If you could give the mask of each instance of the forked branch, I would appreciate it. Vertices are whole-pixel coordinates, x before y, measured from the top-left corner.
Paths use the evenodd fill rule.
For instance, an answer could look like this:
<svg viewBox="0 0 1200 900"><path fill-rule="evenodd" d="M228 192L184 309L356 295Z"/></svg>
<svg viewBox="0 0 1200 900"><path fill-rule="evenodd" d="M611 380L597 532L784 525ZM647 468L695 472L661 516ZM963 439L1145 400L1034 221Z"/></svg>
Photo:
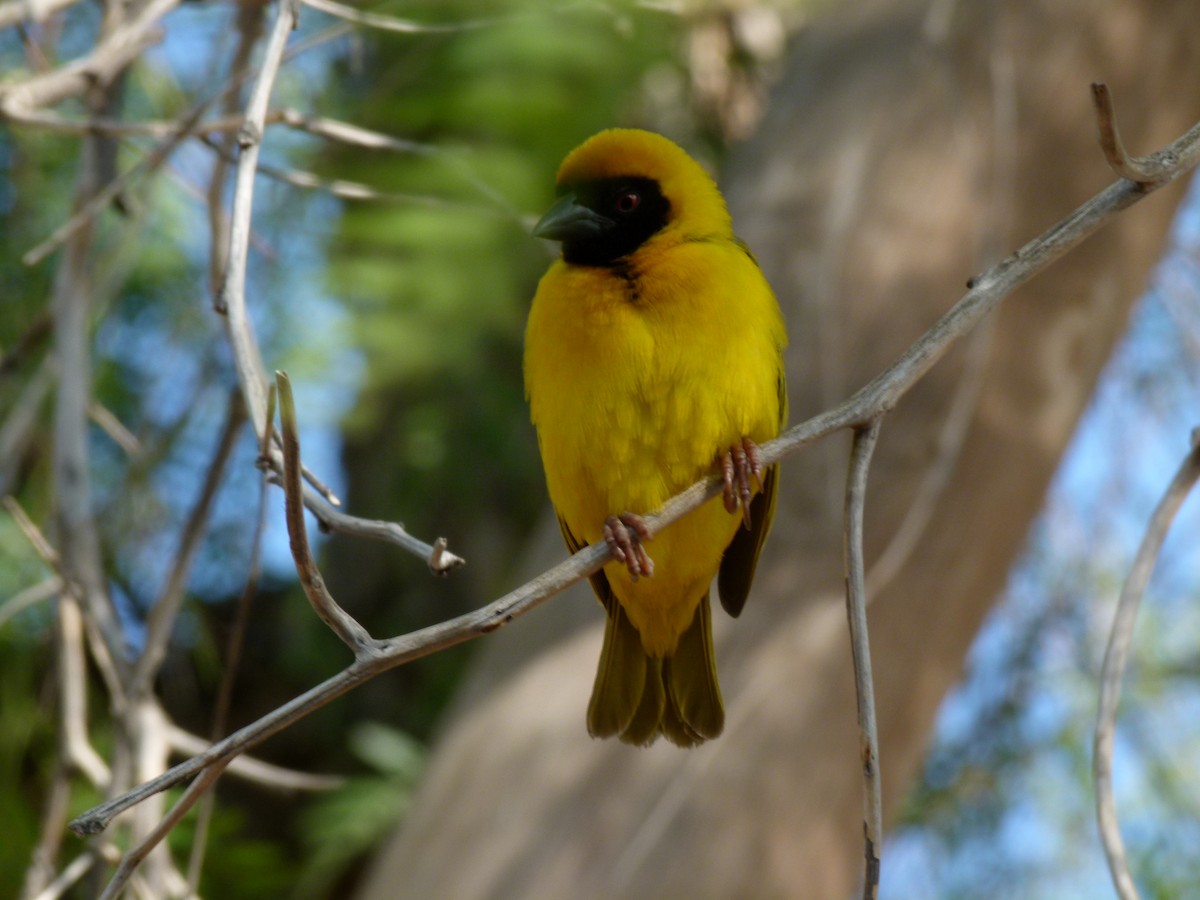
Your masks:
<svg viewBox="0 0 1200 900"><path fill-rule="evenodd" d="M970 282L968 292L889 368L841 404L794 426L760 449L765 466L841 429L871 432L876 424L953 345L1011 292L1127 208L1195 166L1200 159L1200 128L1199 124L1154 157L1165 161L1161 179L1147 185L1118 180L1058 223ZM483 608L408 634L370 643L370 649L341 672L162 775L79 816L70 826L79 834L94 834L104 829L114 816L159 792L188 779L206 767L227 761L357 686L391 668L494 631L597 570L611 557L606 544L588 546L568 559ZM653 535L722 491L721 480L715 477L692 485L646 519ZM245 312L239 287L226 285L228 294ZM865 465L867 442L861 441L859 449ZM261 435L264 416L255 418ZM252 370L239 364L239 374Z"/></svg>

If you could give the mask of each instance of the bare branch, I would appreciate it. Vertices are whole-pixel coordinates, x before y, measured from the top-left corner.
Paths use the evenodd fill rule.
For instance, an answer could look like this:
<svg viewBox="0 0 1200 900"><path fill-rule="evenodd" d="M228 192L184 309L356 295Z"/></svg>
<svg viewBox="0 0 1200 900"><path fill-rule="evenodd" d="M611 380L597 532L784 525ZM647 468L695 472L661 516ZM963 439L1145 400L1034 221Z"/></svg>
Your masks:
<svg viewBox="0 0 1200 900"><path fill-rule="evenodd" d="M94 86L108 84L149 46L157 40L154 29L159 20L178 5L181 0L151 0L134 19L114 30L88 54L54 71L0 88L0 117L14 117L26 111L55 104L66 98L80 96Z"/></svg>
<svg viewBox="0 0 1200 900"><path fill-rule="evenodd" d="M0 5L0 30L28 21L37 22L45 21L62 9L74 4L77 0L8 0Z"/></svg>
<svg viewBox="0 0 1200 900"><path fill-rule="evenodd" d="M266 527L268 476L265 468L259 484L256 522L251 543L251 551L245 584L237 605L234 622L227 640L224 666L214 708L210 735L213 743L225 735L251 609L261 574L262 543ZM210 825L216 801L215 790L207 793L201 801L197 814L194 834L186 875L189 887L194 894L198 889L207 847ZM270 444L271 431L265 429L261 437L259 460L266 466ZM271 385L268 395L267 408L267 423L274 421L277 396L275 386ZM183 750L182 741L191 735L176 735L175 745ZM199 753L208 748L206 744L184 752ZM245 758L240 757L233 760L234 767Z"/></svg>
<svg viewBox="0 0 1200 900"><path fill-rule="evenodd" d="M61 577L55 575L20 591L0 605L0 629L11 619L24 610L45 601L58 594L64 588L64 583Z"/></svg>
<svg viewBox="0 0 1200 900"><path fill-rule="evenodd" d="M1102 666L1101 685L1093 750L1093 775L1095 783L1097 820L1114 887L1121 900L1136 900L1139 894L1131 876L1119 827L1112 784L1112 759L1117 710L1123 678L1139 606L1160 551L1178 510L1200 477L1200 428L1192 433L1191 448L1152 514L1119 599Z"/></svg>
<svg viewBox="0 0 1200 900"><path fill-rule="evenodd" d="M337 142L370 149L422 155L431 155L439 151L435 146L397 137L366 129L360 126L323 117L308 115L291 108L284 108L273 112L272 117L294 129Z"/></svg>
<svg viewBox="0 0 1200 900"><path fill-rule="evenodd" d="M1118 176L1140 184L1155 184L1162 180L1172 164L1172 160L1155 157L1133 157L1128 154L1123 145L1117 125L1111 95L1106 83L1098 82L1091 85L1101 147L1110 166Z"/></svg>
<svg viewBox="0 0 1200 900"><path fill-rule="evenodd" d="M230 400L225 422L199 495L181 533L180 544L161 594L154 603L147 618L144 648L131 676L128 692L131 697L140 697L150 692L168 648L172 632L181 607L187 578L203 538L206 525L230 455L245 418L239 395L235 393Z"/></svg>
<svg viewBox="0 0 1200 900"><path fill-rule="evenodd" d="M891 366L843 403L806 420L760 448L763 465L769 465L834 432L845 428L870 429L948 351L949 347L1016 288L1124 210L1200 162L1200 124L1155 156L1174 159L1164 181L1142 187L1125 180L1115 183L997 265L971 281L967 293ZM370 651L339 673L160 776L82 814L69 825L77 834L94 834L103 830L115 815L188 778L205 767L243 752L379 673L496 630L599 569L611 557L606 544L589 545L561 563L481 609L411 633L372 643ZM723 491L721 479L715 477L696 483L667 502L658 513L645 518L652 535Z"/></svg>
<svg viewBox="0 0 1200 900"><path fill-rule="evenodd" d="M125 854L113 877L101 895L99 900L114 900L128 882L137 867L146 857L174 828L195 803L216 780L228 764L228 760L222 760L198 775L171 810L143 840Z"/></svg>
<svg viewBox="0 0 1200 900"><path fill-rule="evenodd" d="M7 416L0 426L0 495L14 490L22 462L32 439L44 404L54 383L54 367L52 358L46 356L22 388L18 397L12 404Z"/></svg>
<svg viewBox="0 0 1200 900"><path fill-rule="evenodd" d="M283 484L286 500L286 517L290 547L301 584L316 613L353 652L357 658L368 652L376 643L365 629L337 603L329 592L311 554L305 527L303 498L299 468L300 451L295 406L289 379L285 373L277 371L276 376L283 443L284 473Z"/></svg>
<svg viewBox="0 0 1200 900"><path fill-rule="evenodd" d="M111 862L119 860L120 854L112 844L104 843L81 854L71 861L54 880L42 890L27 896L31 900L58 900L101 859Z"/></svg>
<svg viewBox="0 0 1200 900"><path fill-rule="evenodd" d="M260 352L252 331L246 307L245 286L253 204L254 182L270 91L283 57L287 37L296 20L297 0L283 0L271 32L261 69L246 111L245 125L240 133L241 152L238 158L227 263L216 306L225 317L227 335L233 352L236 373L256 434L261 436L269 425L266 415L266 379ZM315 491L303 489L303 502L326 527L348 533L364 534L393 542L430 561L435 557L434 547L409 536L400 525L359 519L341 513ZM439 568L431 567L438 572L444 572L462 563L460 558L446 551L438 555ZM282 472L281 460L272 447L269 464L277 473Z"/></svg>
<svg viewBox="0 0 1200 900"><path fill-rule="evenodd" d="M171 134L151 152L93 193L85 202L81 203L71 217L47 238L22 256L22 262L26 265L35 265L93 221L96 215L105 208L139 176L153 172L160 168L179 145L195 132L195 128L211 103L211 99L198 104L183 120L179 130Z"/></svg>
<svg viewBox="0 0 1200 900"><path fill-rule="evenodd" d="M100 428L128 457L136 457L140 452L140 442L109 409L94 401L88 407L88 418Z"/></svg>
<svg viewBox="0 0 1200 900"><path fill-rule="evenodd" d="M344 785L346 779L338 775L326 775L303 772L272 764L247 755L232 758L227 770L230 776L237 776L248 782L277 791L289 792L293 791L322 792L333 790ZM168 724L168 737L172 748L181 754L192 755L203 753L211 747L212 742L187 732L175 725Z"/></svg>
<svg viewBox="0 0 1200 900"><path fill-rule="evenodd" d="M92 267L93 231L88 217L65 240L65 246L56 271L51 301L55 338L54 357L58 372L58 386L54 411L53 473L56 487L55 506L62 573L69 583L77 586L90 620L100 632L113 664L119 668L124 664L124 639L108 591L93 514L90 481L90 457L87 410L92 401L91 349L89 343L89 315L94 272ZM95 138L83 141L79 179L73 204L76 214L95 200L100 174L100 149Z"/></svg>
<svg viewBox="0 0 1200 900"><path fill-rule="evenodd" d="M52 777L44 798L45 807L41 819L39 840L31 855L30 865L27 869L21 894L22 899L41 895L52 881L56 867L56 860L61 848L64 829L70 810L70 775L64 760L58 759Z"/></svg>
<svg viewBox="0 0 1200 900"><path fill-rule="evenodd" d="M258 346L252 334L245 301L245 282L253 205L254 177L257 166L267 106L272 87L282 61L287 38L297 22L298 0L281 0L276 19L271 30L261 67L248 104L243 126L239 133L240 155L238 159L226 267L218 297L218 309L224 316L239 383L255 433L261 435L266 427L266 378Z"/></svg>
<svg viewBox="0 0 1200 900"><path fill-rule="evenodd" d="M353 23L386 31L411 34L450 33L469 30L493 24L502 20L498 18L470 20L462 22L445 24L424 24L404 19L359 10L331 0L301 0L305 5L322 12Z"/></svg>
<svg viewBox="0 0 1200 900"><path fill-rule="evenodd" d="M465 560L448 550L446 538L438 537L432 546L408 533L400 523L361 518L346 514L328 504L314 492L304 489L304 501L306 506L320 522L322 529L394 544L425 560L433 574L444 575L465 564Z"/></svg>
<svg viewBox="0 0 1200 900"><path fill-rule="evenodd" d="M102 788L109 784L111 776L108 766L92 746L87 733L87 689L83 615L77 598L69 591L60 596L58 612L58 671L60 702L62 757L67 763L85 775L94 787Z"/></svg>
<svg viewBox="0 0 1200 900"><path fill-rule="evenodd" d="M866 611L867 603L864 569L863 536L863 520L867 482L871 460L882 423L881 417L864 428L855 430L847 479L844 518L844 554L846 598L855 682L860 736L860 758L864 781L864 863L862 900L874 900L878 896L883 829L881 789L878 766L879 754L873 681Z"/></svg>

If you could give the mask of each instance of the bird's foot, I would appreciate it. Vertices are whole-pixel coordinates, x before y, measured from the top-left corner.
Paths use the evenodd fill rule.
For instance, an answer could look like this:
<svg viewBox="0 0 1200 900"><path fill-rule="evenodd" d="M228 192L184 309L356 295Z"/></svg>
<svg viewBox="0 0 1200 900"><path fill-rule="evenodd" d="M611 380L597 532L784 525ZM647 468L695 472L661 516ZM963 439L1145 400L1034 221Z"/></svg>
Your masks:
<svg viewBox="0 0 1200 900"><path fill-rule="evenodd" d="M604 538L615 560L625 564L632 579L636 581L641 576L653 576L654 564L641 543L649 540L652 536L648 525L643 517L633 513L626 512L618 516L611 516L606 520L603 531Z"/></svg>
<svg viewBox="0 0 1200 900"><path fill-rule="evenodd" d="M755 442L748 438L743 438L740 442L733 445L727 453L723 454L720 460L724 489L723 496L725 509L731 513L735 513L741 508L744 526L751 529L750 503L754 493L751 482L755 483L760 491L763 489L762 468L759 448Z"/></svg>

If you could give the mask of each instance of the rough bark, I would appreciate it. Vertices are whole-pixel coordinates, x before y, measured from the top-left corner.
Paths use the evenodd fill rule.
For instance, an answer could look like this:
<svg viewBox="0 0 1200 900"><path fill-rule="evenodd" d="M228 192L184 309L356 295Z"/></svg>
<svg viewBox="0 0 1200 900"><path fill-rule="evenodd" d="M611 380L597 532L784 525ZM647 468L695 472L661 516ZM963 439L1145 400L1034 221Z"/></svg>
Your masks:
<svg viewBox="0 0 1200 900"><path fill-rule="evenodd" d="M737 224L774 283L790 324L789 377L794 421L842 399L890 362L961 294L966 278L1049 225L1113 179L1096 144L1088 83L1108 81L1131 152L1155 150L1200 118L1200 8L1191 0L974 0L970 3L899 1L846 7L805 30L791 49L790 64L757 137L735 153L723 182ZM435 750L431 769L403 830L377 862L364 897L848 897L859 875L862 798L841 580L840 518L848 441L838 439L785 462L780 509L755 590L741 621L718 623L718 662L729 715L725 736L693 752L661 745L646 751L588 739L582 720L599 647L601 613L581 592L521 621L492 639ZM1001 588L1074 426L1159 252L1180 191L1141 203L1008 301L979 334L952 353L886 420L871 477L866 528L874 589L871 616L886 811L895 814L921 762L939 701L956 680L973 637ZM561 553L549 527L530 563L531 570Z"/></svg>

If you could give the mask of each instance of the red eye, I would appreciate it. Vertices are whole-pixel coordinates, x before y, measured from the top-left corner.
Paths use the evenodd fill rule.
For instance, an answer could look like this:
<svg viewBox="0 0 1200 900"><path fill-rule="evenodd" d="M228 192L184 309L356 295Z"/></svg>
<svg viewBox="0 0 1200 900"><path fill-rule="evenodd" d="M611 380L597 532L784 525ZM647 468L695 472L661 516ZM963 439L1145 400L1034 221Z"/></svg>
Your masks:
<svg viewBox="0 0 1200 900"><path fill-rule="evenodd" d="M640 194L635 191L628 190L616 196L615 205L615 209L621 213L629 213L635 210L640 204L641 199Z"/></svg>

